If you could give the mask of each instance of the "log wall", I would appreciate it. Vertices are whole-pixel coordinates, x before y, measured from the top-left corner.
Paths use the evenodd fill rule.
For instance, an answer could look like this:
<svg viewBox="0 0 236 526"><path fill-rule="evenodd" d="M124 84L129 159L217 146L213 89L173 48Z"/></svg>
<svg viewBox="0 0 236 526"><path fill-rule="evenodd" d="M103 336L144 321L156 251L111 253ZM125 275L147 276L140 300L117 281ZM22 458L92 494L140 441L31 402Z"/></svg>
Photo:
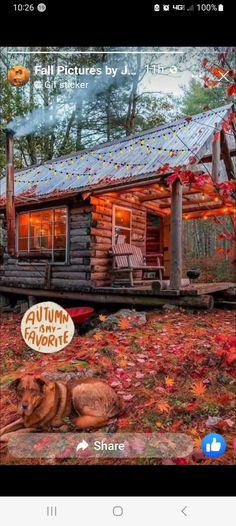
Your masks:
<svg viewBox="0 0 236 526"><path fill-rule="evenodd" d="M145 255L146 237L146 217L150 207L135 200L133 194L117 194L116 193L98 196L91 196L89 204L76 203L68 209L68 258L65 264L50 264L46 259L14 257L4 256L4 263L0 267L0 282L4 286L36 288L52 290L85 291L92 287L110 286L113 278L111 271L112 259L109 254L112 244L113 205L129 208L132 212L131 244L139 246ZM170 256L169 249L170 227L169 217L164 217L164 264L166 268L165 277L169 278L169 266ZM140 272L136 271L134 275L135 280L140 277ZM125 273L121 273L120 278L125 279L129 277ZM115 278L119 278L118 272Z"/></svg>
<svg viewBox="0 0 236 526"><path fill-rule="evenodd" d="M112 265L112 259L109 255L109 251L112 246L112 232L113 210L114 205L126 208L132 209L131 244L138 246L142 249L145 255L146 235L146 228L147 206L143 205L139 202L134 201L134 197L129 194L120 196L115 194L111 195L108 194L103 196L91 197L92 212L91 233L91 282L93 287L102 287L110 284L112 279L111 269ZM169 248L170 222L168 216L164 220L164 245L165 249L164 256L164 263L167 267L167 278L169 275ZM127 277L123 272L120 276L116 272L116 279L123 279ZM136 279L140 277L140 272L137 271L134 275Z"/></svg>
<svg viewBox="0 0 236 526"><path fill-rule="evenodd" d="M68 209L68 258L66 263L58 264L50 264L46 259L19 257L13 258L5 255L3 264L0 268L0 280L2 284L8 286L68 290L85 290L90 287L91 269L90 263L91 259L90 225L91 221L91 206L79 204Z"/></svg>

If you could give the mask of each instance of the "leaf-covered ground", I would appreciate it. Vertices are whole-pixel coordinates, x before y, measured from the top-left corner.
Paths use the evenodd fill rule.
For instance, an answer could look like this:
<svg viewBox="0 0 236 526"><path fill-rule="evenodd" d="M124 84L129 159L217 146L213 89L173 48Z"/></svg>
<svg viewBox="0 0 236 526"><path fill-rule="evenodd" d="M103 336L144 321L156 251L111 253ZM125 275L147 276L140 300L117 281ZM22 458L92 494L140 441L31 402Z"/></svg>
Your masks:
<svg viewBox="0 0 236 526"><path fill-rule="evenodd" d="M127 318L122 319L115 331L104 330L105 316L100 315L99 328L91 334L76 336L68 347L57 354L43 355L27 348L21 336L20 329L21 314L2 314L1 319L1 426L15 420L17 416L14 393L8 388L12 380L26 373L77 373L82 375L88 372L103 378L116 390L124 402L124 413L118 418L116 430L120 432L183 432L193 437L195 446L193 455L187 459L145 460L104 460L103 463L196 464L230 464L234 463L233 442L235 435L235 416L236 338L234 333L235 312L223 310L204 311L187 311L179 309L174 311L149 311L145 325L141 327L136 326L134 317L131 324ZM226 454L216 460L207 459L201 452L201 439L210 432L218 432L225 437L227 444ZM1 463L20 462L10 457L5 446L1 444ZM58 462L67 464L80 463L77 459L65 459ZM83 463L92 461L84 459Z"/></svg>

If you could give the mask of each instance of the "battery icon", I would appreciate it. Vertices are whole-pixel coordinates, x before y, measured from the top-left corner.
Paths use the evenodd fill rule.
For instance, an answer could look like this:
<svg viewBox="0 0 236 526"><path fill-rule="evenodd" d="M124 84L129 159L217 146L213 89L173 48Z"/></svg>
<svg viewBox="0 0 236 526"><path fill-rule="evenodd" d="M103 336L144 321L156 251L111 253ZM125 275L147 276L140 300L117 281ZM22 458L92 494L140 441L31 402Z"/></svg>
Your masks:
<svg viewBox="0 0 236 526"><path fill-rule="evenodd" d="M222 11L221 12L225 9L224 8L223 4L219 4L218 7L218 11Z"/></svg>

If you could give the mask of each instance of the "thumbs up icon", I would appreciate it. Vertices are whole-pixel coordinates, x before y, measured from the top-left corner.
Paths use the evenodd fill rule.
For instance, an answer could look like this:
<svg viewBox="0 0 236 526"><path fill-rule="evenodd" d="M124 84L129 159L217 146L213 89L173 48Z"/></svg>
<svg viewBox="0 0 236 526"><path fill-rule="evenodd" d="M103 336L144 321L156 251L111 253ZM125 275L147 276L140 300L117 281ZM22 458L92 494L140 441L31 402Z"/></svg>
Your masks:
<svg viewBox="0 0 236 526"><path fill-rule="evenodd" d="M216 438L214 437L211 444L209 443L206 444L206 451L208 452L213 451L211 452L216 452L220 451L221 447L221 442L217 442Z"/></svg>
<svg viewBox="0 0 236 526"><path fill-rule="evenodd" d="M210 458L216 458L222 455L225 451L226 447L226 443L224 438L220 435L213 433L212 433L204 437L204 438L202 442L202 450L204 454Z"/></svg>

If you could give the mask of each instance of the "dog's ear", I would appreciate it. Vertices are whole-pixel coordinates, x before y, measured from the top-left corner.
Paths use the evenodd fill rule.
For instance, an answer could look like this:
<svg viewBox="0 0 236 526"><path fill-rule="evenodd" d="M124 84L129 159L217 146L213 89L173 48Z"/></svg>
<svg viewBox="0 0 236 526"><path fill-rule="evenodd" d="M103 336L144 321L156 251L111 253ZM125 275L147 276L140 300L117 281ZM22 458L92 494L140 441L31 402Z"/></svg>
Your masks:
<svg viewBox="0 0 236 526"><path fill-rule="evenodd" d="M16 391L20 383L20 379L18 379L20 378L16 379L10 383L9 388L12 390Z"/></svg>
<svg viewBox="0 0 236 526"><path fill-rule="evenodd" d="M42 393L43 390L43 388L46 384L46 381L41 378L42 377L38 377L35 379Z"/></svg>

